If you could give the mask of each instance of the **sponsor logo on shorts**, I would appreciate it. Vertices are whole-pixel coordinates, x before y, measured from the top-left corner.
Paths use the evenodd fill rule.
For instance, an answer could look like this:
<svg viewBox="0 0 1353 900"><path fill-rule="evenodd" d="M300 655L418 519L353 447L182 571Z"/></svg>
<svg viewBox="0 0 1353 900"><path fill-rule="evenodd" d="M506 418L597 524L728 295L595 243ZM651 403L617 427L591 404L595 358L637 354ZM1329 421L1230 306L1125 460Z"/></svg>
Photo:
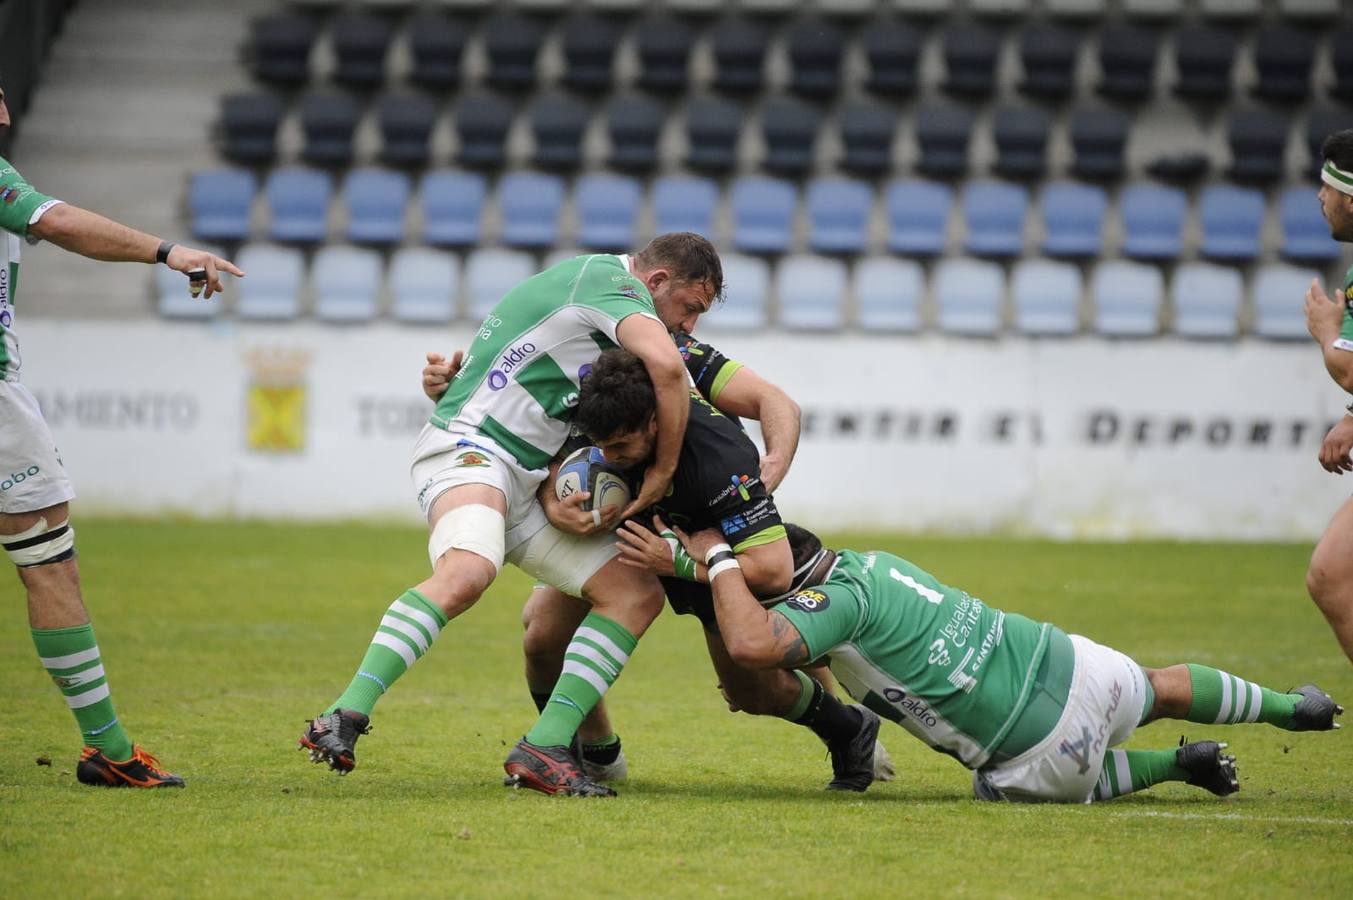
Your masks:
<svg viewBox="0 0 1353 900"><path fill-rule="evenodd" d="M482 453L472 450L466 451L457 456L455 462L455 467L490 467L490 460Z"/></svg>
<svg viewBox="0 0 1353 900"><path fill-rule="evenodd" d="M1059 754L1070 757L1078 764L1078 774L1085 774L1090 768L1090 748L1093 743L1093 739L1089 729L1082 726L1082 736L1076 740L1063 739L1058 747Z"/></svg>
<svg viewBox="0 0 1353 900"><path fill-rule="evenodd" d="M830 606L829 598L822 592L810 589L806 589L798 592L785 601L787 606L808 613L824 610Z"/></svg>
<svg viewBox="0 0 1353 900"><path fill-rule="evenodd" d="M0 491L7 491L30 478L37 476L40 472L40 467L37 465L32 465L26 469L15 473L10 473L4 480L0 480Z"/></svg>

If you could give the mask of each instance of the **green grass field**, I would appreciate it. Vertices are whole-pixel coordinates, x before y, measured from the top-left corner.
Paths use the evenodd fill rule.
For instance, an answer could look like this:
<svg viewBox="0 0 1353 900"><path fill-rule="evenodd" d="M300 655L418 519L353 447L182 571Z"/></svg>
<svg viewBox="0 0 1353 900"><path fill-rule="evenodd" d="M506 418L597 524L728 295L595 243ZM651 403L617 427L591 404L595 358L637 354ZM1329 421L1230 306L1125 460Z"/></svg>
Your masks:
<svg viewBox="0 0 1353 900"><path fill-rule="evenodd" d="M886 722L882 734L900 776L861 795L826 794L830 765L812 734L781 722L729 714L719 698L695 620L663 615L608 698L631 763L631 779L614 801L582 801L503 789L502 757L535 717L521 677L519 614L529 581L511 569L475 609L444 631L436 647L378 706L354 774L341 780L294 749L304 722L345 686L385 605L426 570L425 536L411 529L102 521L80 523L83 580L121 717L134 735L189 781L186 792L128 792L85 788L72 777L79 739L72 718L34 656L17 580L7 574L0 590L0 675L9 701L0 725L0 897L149 896L548 896L972 896L1353 895L1353 728L1331 734L1291 734L1263 725L1223 728L1158 722L1137 733L1128 746L1170 747L1183 735L1227 739L1239 760L1242 792L1226 801L1178 784L1087 808L979 804L970 798L969 773ZM847 535L841 545L894 551L995 605L1049 620L1123 650L1147 665L1191 660L1218 666L1279 689L1312 679L1353 707L1353 671L1304 591L1305 545L1068 544Z"/></svg>

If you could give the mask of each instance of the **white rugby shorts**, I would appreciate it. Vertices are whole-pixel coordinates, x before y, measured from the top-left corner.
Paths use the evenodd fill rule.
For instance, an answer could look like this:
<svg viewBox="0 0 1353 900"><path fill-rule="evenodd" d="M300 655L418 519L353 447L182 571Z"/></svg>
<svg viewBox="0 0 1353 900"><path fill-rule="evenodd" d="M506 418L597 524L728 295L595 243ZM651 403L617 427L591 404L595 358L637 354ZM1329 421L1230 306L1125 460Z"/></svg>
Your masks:
<svg viewBox="0 0 1353 900"><path fill-rule="evenodd" d="M75 496L72 484L66 472L50 430L43 418L37 401L23 385L16 381L0 381L0 512L13 514L31 512L69 501Z"/></svg>
<svg viewBox="0 0 1353 900"><path fill-rule="evenodd" d="M415 445L411 476L420 508L426 518L437 498L453 487L468 484L485 484L499 489L507 500L505 559L542 582L573 596L581 596L583 584L618 554L615 535L610 532L588 537L567 534L550 525L536 495L541 480L502 459L496 451L475 443L473 437L460 436L430 424L425 426Z"/></svg>
<svg viewBox="0 0 1353 900"><path fill-rule="evenodd" d="M1078 635L1069 635L1075 650L1075 667L1067 703L1055 728L1044 740L1016 758L981 771L981 777L1013 802L1089 803L1109 749L1130 737L1142 717L1147 696L1144 670L1127 655Z"/></svg>

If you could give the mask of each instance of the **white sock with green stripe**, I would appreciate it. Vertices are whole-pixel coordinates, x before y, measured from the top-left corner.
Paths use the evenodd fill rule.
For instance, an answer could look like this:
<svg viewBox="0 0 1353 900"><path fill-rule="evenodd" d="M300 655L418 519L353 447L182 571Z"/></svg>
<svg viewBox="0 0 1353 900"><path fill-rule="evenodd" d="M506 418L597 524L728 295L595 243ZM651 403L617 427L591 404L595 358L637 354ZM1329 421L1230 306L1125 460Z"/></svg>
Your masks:
<svg viewBox="0 0 1353 900"><path fill-rule="evenodd" d="M580 625L566 651L563 669L554 691L536 723L526 737L528 742L537 746L553 746L568 745L582 721L616 680L637 645L637 638L616 622L591 612Z"/></svg>
<svg viewBox="0 0 1353 900"><path fill-rule="evenodd" d="M340 708L354 710L369 716L377 701L404 672L426 653L448 620L442 610L417 591L410 589L391 604L382 618L360 667L346 690L325 712Z"/></svg>
<svg viewBox="0 0 1353 900"><path fill-rule="evenodd" d="M1186 719L1193 722L1213 724L1230 724L1263 722L1282 728L1291 728L1293 710L1302 697L1296 694L1280 693L1214 668L1188 663L1192 690L1192 701Z"/></svg>
<svg viewBox="0 0 1353 900"><path fill-rule="evenodd" d="M117 719L92 625L88 624L60 629L30 629L41 663L63 694L79 725L84 745L97 748L113 761L125 761L131 757L133 750L131 741Z"/></svg>

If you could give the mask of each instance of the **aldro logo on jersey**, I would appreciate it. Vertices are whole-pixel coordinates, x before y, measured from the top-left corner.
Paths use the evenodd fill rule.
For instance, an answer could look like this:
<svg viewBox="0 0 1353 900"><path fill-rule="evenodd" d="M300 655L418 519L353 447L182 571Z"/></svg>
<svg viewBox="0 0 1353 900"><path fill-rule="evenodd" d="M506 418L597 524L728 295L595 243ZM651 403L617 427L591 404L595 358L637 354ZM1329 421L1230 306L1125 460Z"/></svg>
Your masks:
<svg viewBox="0 0 1353 900"><path fill-rule="evenodd" d="M297 453L304 450L307 430L307 387L305 378L310 359L308 352L292 347L251 350L246 356L251 378L246 388L247 414L246 436L248 449L270 453Z"/></svg>
<svg viewBox="0 0 1353 900"><path fill-rule="evenodd" d="M825 594L817 590L805 589L796 593L785 602L787 606L808 613L824 610L830 605L830 600Z"/></svg>

